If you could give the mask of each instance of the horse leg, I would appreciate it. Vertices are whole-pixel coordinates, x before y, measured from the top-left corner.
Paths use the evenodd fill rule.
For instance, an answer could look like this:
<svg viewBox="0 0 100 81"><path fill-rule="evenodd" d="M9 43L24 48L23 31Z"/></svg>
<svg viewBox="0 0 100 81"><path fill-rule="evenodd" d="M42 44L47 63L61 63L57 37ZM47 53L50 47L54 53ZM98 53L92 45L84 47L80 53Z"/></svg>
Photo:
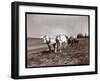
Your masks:
<svg viewBox="0 0 100 81"><path fill-rule="evenodd" d="M60 43L60 54L62 51L62 43Z"/></svg>
<svg viewBox="0 0 100 81"><path fill-rule="evenodd" d="M49 44L47 43L50 53L51 52L51 48Z"/></svg>
<svg viewBox="0 0 100 81"><path fill-rule="evenodd" d="M71 46L73 46L73 40L71 43Z"/></svg>
<svg viewBox="0 0 100 81"><path fill-rule="evenodd" d="M65 48L65 42L62 43L62 48Z"/></svg>
<svg viewBox="0 0 100 81"><path fill-rule="evenodd" d="M59 46L60 46L58 42L56 46L57 46L57 52L59 50Z"/></svg>
<svg viewBox="0 0 100 81"><path fill-rule="evenodd" d="M56 53L56 44L53 44L54 49L54 53Z"/></svg>
<svg viewBox="0 0 100 81"><path fill-rule="evenodd" d="M64 48L65 50L68 46L68 42L64 42Z"/></svg>
<svg viewBox="0 0 100 81"><path fill-rule="evenodd" d="M56 54L59 50L59 44L56 44L55 47L55 52Z"/></svg>
<svg viewBox="0 0 100 81"><path fill-rule="evenodd" d="M68 42L66 42L65 45L65 50L68 46Z"/></svg>

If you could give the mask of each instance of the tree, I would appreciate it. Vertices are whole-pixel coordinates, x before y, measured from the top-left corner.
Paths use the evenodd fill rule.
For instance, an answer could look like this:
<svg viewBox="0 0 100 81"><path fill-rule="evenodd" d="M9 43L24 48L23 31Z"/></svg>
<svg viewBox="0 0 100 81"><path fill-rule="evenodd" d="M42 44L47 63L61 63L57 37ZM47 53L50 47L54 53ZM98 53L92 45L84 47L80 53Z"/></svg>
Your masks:
<svg viewBox="0 0 100 81"><path fill-rule="evenodd" d="M84 38L83 34L82 33L78 33L80 34L77 34L77 38Z"/></svg>
<svg viewBox="0 0 100 81"><path fill-rule="evenodd" d="M85 34L84 38L88 38L88 36L89 35Z"/></svg>

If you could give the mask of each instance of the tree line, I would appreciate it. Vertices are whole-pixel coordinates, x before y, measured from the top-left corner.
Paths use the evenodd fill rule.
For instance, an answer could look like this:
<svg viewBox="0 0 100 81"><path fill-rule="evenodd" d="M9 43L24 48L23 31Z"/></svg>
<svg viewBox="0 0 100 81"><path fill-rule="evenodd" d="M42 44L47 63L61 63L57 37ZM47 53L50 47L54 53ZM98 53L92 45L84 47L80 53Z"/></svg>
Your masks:
<svg viewBox="0 0 100 81"><path fill-rule="evenodd" d="M77 36L77 38L87 38L90 37L86 34L78 33Z"/></svg>

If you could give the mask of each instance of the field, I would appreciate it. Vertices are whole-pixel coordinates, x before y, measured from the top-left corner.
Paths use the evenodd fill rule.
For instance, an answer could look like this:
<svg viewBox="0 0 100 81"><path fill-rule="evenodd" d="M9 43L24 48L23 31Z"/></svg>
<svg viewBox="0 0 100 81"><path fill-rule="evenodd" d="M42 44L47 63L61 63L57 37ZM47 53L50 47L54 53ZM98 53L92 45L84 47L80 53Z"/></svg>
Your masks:
<svg viewBox="0 0 100 81"><path fill-rule="evenodd" d="M67 48L62 50L62 53L59 52L55 53L52 51L53 52L49 52L47 45L43 43L43 40L39 38L27 38L27 57L26 55L27 59L27 67L33 67L48 66L52 66L67 65L85 65L89 64L89 53L88 42L88 38L81 38L79 39L79 43L80 44L76 45L71 46L70 44Z"/></svg>

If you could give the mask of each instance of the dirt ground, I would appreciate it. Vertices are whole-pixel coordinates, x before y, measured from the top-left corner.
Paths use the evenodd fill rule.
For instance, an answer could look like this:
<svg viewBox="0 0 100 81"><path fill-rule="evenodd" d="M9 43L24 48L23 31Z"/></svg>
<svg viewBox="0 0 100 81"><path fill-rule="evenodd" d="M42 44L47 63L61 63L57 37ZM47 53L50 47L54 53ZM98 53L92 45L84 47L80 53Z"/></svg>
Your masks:
<svg viewBox="0 0 100 81"><path fill-rule="evenodd" d="M42 49L37 49L27 50L27 67L35 67L46 66L50 66L65 65L85 65L89 64L89 53L88 42L88 38L83 38L85 39L81 39L80 38L79 43L78 45L72 45L74 46L69 45L67 48L62 50L62 53L59 52L55 53L52 51L53 52L49 52L47 47L41 48Z"/></svg>

